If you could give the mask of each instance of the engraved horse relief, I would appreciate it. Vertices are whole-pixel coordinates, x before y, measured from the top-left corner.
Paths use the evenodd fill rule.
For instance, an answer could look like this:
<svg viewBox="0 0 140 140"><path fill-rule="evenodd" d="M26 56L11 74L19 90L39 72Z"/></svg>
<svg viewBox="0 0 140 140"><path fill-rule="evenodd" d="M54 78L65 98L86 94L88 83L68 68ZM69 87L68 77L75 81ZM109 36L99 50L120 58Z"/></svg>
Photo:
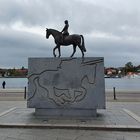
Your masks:
<svg viewBox="0 0 140 140"><path fill-rule="evenodd" d="M43 71L37 74L33 74L29 76L29 80L30 82L33 86L33 90L32 90L28 99L29 100L31 100L35 96L39 96L41 100L42 99L46 99L46 98L52 101L57 105L61 106L63 105L70 104L82 101L86 97L87 93L88 92L86 88L87 84L92 84L94 85L96 81L96 68L98 64L98 63L102 62L102 60L98 60L83 62L77 61L76 57L71 59L61 59L61 60L58 66L56 66L56 69L46 69ZM71 68L75 62L74 68ZM42 90L41 91L41 92L38 91Z"/></svg>

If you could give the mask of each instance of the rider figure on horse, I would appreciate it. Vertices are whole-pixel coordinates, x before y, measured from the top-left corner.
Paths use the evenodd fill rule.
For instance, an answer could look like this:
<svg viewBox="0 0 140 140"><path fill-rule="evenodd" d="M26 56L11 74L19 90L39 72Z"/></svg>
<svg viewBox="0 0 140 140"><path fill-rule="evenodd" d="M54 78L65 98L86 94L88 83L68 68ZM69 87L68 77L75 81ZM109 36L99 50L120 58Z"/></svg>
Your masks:
<svg viewBox="0 0 140 140"><path fill-rule="evenodd" d="M62 36L61 41L63 42L65 37L69 35L68 29L69 27L68 20L66 20L64 21L65 25L62 31L61 30Z"/></svg>

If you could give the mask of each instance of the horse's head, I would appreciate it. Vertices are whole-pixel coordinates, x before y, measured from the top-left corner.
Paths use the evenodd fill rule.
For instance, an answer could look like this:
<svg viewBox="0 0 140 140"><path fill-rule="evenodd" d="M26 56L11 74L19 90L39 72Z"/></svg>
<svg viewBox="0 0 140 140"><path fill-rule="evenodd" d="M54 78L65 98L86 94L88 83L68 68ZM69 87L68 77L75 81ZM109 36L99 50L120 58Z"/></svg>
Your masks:
<svg viewBox="0 0 140 140"><path fill-rule="evenodd" d="M46 38L48 39L51 33L49 29L47 27L46 29Z"/></svg>

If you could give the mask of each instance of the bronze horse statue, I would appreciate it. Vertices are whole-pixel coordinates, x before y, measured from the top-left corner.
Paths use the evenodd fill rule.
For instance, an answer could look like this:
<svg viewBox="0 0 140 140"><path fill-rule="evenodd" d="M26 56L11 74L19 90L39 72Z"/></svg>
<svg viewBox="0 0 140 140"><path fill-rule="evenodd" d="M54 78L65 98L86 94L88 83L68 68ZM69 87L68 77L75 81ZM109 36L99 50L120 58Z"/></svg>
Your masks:
<svg viewBox="0 0 140 140"><path fill-rule="evenodd" d="M75 34L64 37L62 35L62 33L54 29L47 29L46 27L46 38L48 39L51 34L54 38L55 43L56 45L54 49L53 48L53 53L54 57L56 57L55 50L58 49L59 55L58 57L62 56L61 55L60 46L64 45L63 46L73 45L73 52L71 56L72 58L73 56L74 55L76 51L76 47L78 46L81 51L82 55L83 58L84 56L84 52L86 52L85 44L84 43L84 39L83 35L81 35ZM61 39L63 38L63 40Z"/></svg>

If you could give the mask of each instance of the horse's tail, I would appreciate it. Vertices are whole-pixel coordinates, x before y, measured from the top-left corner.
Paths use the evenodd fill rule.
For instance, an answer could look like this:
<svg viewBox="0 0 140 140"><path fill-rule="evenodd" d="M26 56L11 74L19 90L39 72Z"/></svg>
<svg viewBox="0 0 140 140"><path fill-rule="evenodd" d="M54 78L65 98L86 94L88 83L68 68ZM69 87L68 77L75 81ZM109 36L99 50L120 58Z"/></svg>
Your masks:
<svg viewBox="0 0 140 140"><path fill-rule="evenodd" d="M84 44L84 39L83 35L80 35L82 39L82 44L81 45L84 52L86 52L85 43Z"/></svg>

